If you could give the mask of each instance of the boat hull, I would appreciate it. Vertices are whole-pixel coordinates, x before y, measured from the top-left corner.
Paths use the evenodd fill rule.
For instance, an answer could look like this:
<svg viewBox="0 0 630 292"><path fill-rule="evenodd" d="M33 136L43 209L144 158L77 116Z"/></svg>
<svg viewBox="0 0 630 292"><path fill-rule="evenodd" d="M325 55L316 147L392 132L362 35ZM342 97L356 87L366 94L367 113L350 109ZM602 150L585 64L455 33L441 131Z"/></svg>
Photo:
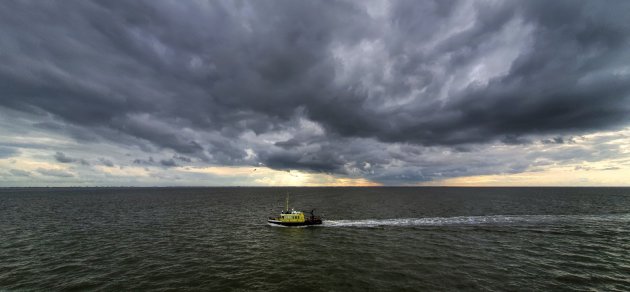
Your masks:
<svg viewBox="0 0 630 292"><path fill-rule="evenodd" d="M281 222L283 221L269 219L268 222L270 225L274 225L290 227L310 226L317 225L321 225L323 221L319 220L308 220L304 222Z"/></svg>

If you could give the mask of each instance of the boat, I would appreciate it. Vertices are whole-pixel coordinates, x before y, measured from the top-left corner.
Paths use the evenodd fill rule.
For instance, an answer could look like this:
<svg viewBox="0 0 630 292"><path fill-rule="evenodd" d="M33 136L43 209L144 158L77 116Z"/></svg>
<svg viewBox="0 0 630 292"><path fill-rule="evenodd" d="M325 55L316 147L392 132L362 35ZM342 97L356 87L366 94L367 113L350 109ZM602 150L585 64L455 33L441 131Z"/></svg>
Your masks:
<svg viewBox="0 0 630 292"><path fill-rule="evenodd" d="M306 217L304 212L295 210L292 207L289 211L289 196L287 196L286 201L286 209L282 211L278 217L270 217L267 221L269 225L275 226L298 227L307 226L318 225L322 224L322 220L320 216L314 216L314 209L309 212L310 216Z"/></svg>

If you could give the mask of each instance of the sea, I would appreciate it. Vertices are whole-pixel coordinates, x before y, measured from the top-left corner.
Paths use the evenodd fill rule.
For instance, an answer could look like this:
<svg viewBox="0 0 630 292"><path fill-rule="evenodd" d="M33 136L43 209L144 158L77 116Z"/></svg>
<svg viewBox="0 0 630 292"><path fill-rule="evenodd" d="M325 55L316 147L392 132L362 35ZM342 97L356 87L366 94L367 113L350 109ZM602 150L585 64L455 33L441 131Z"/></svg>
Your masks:
<svg viewBox="0 0 630 292"><path fill-rule="evenodd" d="M630 188L454 188L450 187L266 188L233 187L226 188L0 188L0 290L153 291L544 291L630 291ZM293 208L322 215L324 222L321 226L302 228L272 227L266 223L267 218L278 214L284 207L287 193Z"/></svg>

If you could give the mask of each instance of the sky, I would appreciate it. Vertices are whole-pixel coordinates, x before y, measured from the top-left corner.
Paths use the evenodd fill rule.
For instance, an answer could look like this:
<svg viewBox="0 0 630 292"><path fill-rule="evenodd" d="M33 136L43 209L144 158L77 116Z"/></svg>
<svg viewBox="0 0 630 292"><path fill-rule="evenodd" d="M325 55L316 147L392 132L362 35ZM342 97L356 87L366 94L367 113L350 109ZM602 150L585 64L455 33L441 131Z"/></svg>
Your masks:
<svg viewBox="0 0 630 292"><path fill-rule="evenodd" d="M630 1L538 1L458 0L366 1L34 1L0 1L0 186L504 186L630 186Z"/></svg>

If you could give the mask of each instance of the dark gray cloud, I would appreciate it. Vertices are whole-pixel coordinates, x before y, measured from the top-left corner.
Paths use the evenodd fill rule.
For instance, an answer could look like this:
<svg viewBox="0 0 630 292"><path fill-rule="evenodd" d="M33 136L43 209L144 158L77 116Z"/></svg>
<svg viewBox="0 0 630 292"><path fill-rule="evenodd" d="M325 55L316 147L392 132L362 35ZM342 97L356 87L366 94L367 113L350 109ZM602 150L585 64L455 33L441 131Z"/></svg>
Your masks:
<svg viewBox="0 0 630 292"><path fill-rule="evenodd" d="M163 159L165 160L160 160L160 164L163 166L169 167L173 167L177 166L176 162L172 159Z"/></svg>
<svg viewBox="0 0 630 292"><path fill-rule="evenodd" d="M63 163L70 163L76 161L76 159L68 157L64 153L60 152L56 152L54 156L57 161Z"/></svg>
<svg viewBox="0 0 630 292"><path fill-rule="evenodd" d="M99 158L99 162L103 165L109 167L114 167L114 163L110 160L105 158Z"/></svg>
<svg viewBox="0 0 630 292"><path fill-rule="evenodd" d="M152 156L147 159L135 159L133 160L133 164L145 166L153 166L174 167L179 166L176 161L177 160L181 161L182 162L189 162L193 161L189 158L184 156L177 155L174 155L173 158L161 159L158 161L154 160Z"/></svg>
<svg viewBox="0 0 630 292"><path fill-rule="evenodd" d="M490 171L491 167L473 163L465 167L441 165L420 158L424 147L447 147L460 154L490 142L526 146L540 140L550 145L565 143L564 137L627 126L630 115L630 25L627 19L630 8L629 1L496 1L488 2L427 0L384 2L346 1L307 2L297 1L194 2L140 1L128 2L72 1L42 3L38 1L3 1L0 7L0 108L50 117L31 126L88 143L112 143L126 147L137 147L151 154L166 150L178 153L171 159L134 159L133 164L171 166L192 161L228 165L265 165L273 168L362 175L385 182L418 181ZM82 162L57 151L54 158L61 163ZM522 163L499 168L504 173L523 171Z"/></svg>
<svg viewBox="0 0 630 292"><path fill-rule="evenodd" d="M134 159L132 163L134 164L141 165L146 165L144 166L150 165L154 165L155 163L153 157L149 157L149 159Z"/></svg>
<svg viewBox="0 0 630 292"><path fill-rule="evenodd" d="M179 160L183 162L188 162L188 163L192 162L192 159L188 157L175 154L173 157L173 159Z"/></svg>
<svg viewBox="0 0 630 292"><path fill-rule="evenodd" d="M78 163L85 166L90 165L89 162L84 159L74 158L67 156L65 153L61 152L56 152L54 156L55 160L61 163Z"/></svg>
<svg viewBox="0 0 630 292"><path fill-rule="evenodd" d="M545 139L541 141L542 143L547 144L561 144L565 143L564 139L561 137L555 137L551 139Z"/></svg>

